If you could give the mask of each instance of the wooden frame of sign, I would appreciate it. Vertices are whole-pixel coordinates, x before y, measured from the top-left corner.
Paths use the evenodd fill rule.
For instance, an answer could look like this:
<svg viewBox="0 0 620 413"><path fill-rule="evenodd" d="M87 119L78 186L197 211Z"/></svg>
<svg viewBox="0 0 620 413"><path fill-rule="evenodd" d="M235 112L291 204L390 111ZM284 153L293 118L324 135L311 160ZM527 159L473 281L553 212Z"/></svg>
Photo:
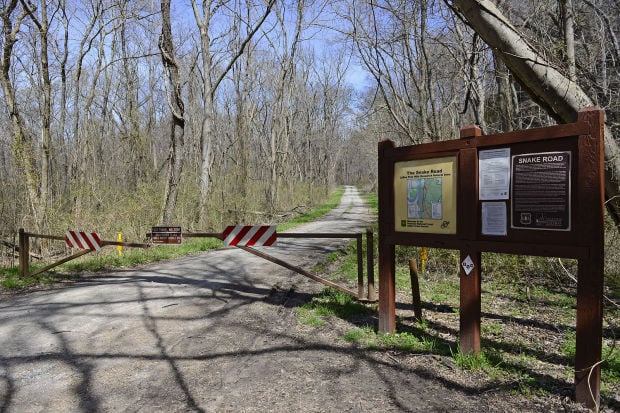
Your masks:
<svg viewBox="0 0 620 413"><path fill-rule="evenodd" d="M378 163L379 185L379 331L387 333L395 332L395 245L403 245L455 249L460 250L460 350L472 354L480 350L481 252L490 252L578 259L575 379L575 400L591 407L597 406L600 393L600 365L602 340L604 233L603 134L604 112L596 107L579 111L577 123L482 136L479 128L471 125L460 130L461 139L401 147L388 140L379 143Z"/></svg>

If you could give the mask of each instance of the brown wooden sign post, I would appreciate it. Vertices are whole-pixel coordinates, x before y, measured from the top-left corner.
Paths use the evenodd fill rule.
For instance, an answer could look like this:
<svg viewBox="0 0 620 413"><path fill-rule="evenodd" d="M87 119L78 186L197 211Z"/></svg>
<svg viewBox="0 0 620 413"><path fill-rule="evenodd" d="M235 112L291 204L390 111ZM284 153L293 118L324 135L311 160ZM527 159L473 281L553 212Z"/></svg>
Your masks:
<svg viewBox="0 0 620 413"><path fill-rule="evenodd" d="M404 245L456 249L460 251L460 347L463 352L474 353L480 350L481 281L481 252L490 252L578 259L575 379L577 401L591 407L598 405L600 390L600 369L602 334L604 188L603 183L603 111L597 108L588 108L579 112L577 123L485 136L474 125L461 129L461 139L396 148L392 141L379 142L379 331L387 333L395 332L395 245Z"/></svg>

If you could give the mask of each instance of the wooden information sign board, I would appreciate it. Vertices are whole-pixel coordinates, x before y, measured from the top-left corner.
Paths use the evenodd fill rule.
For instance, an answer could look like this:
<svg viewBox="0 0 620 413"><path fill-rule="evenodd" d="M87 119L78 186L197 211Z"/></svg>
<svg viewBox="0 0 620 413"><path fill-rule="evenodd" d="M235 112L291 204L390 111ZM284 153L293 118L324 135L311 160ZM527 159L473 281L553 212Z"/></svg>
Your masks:
<svg viewBox="0 0 620 413"><path fill-rule="evenodd" d="M576 123L492 135L482 136L479 128L472 126L461 129L461 139L396 148L392 141L379 142L379 330L390 334L395 331L395 245L404 245L455 249L460 250L460 349L465 352L478 352L480 348L481 252L490 252L578 259L578 273L575 370L576 400L590 407L598 404L600 389L600 365L602 340L603 252L604 189L603 182L603 110L588 107L580 112Z"/></svg>
<svg viewBox="0 0 620 413"><path fill-rule="evenodd" d="M151 229L151 242L154 244L182 244L182 230L180 226L153 226Z"/></svg>

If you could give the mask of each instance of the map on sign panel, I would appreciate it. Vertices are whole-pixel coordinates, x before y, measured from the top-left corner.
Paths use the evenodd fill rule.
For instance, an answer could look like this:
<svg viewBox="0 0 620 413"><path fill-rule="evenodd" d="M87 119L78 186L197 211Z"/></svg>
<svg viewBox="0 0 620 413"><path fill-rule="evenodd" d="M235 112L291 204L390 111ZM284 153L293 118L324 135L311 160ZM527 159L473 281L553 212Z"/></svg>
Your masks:
<svg viewBox="0 0 620 413"><path fill-rule="evenodd" d="M408 212L407 217L411 219L442 219L443 214L442 199L442 177L437 178L407 179L407 204Z"/></svg>
<svg viewBox="0 0 620 413"><path fill-rule="evenodd" d="M456 155L436 158L420 159L394 163L394 195L395 227L397 231L442 234L456 234L457 190L456 172L457 160Z"/></svg>

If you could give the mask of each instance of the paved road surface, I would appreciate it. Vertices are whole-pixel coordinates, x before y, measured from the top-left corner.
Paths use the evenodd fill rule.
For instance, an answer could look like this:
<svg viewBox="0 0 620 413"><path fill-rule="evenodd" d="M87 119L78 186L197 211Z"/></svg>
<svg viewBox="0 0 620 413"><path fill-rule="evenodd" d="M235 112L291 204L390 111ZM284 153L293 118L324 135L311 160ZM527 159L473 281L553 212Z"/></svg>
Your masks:
<svg viewBox="0 0 620 413"><path fill-rule="evenodd" d="M11 412L345 412L453 411L457 412L504 411L507 400L498 400L491 389L482 390L471 384L454 381L440 372L447 369L431 355L411 355L368 350L343 341L342 336L356 325L337 318L322 327L311 327L297 322L295 310L324 286L240 250L229 248L136 269L112 272L53 289L2 298L0 305L0 413ZM371 218L354 188L348 187L341 206L320 221L297 228L296 232L363 231ZM340 244L337 240L285 240L270 252L308 269ZM525 411L511 401L516 411Z"/></svg>
<svg viewBox="0 0 620 413"><path fill-rule="evenodd" d="M24 412L29 411L117 411L252 410L254 402L246 397L248 391L278 392L268 388L269 377L261 385L261 378L253 377L257 365L246 366L255 354L261 355L277 332L282 316L295 317L292 311L283 311L292 292L304 285L309 292L322 288L315 283L238 249L230 248L148 266L147 268L118 271L82 280L74 284L3 299L0 305L0 411ZM294 232L316 232L363 231L372 218L354 187L348 187L338 208L319 221L296 228ZM338 240L311 241L286 239L279 242L279 247L267 251L307 269L343 242ZM275 366L255 358L263 374L294 374L286 361L287 357L295 359L294 353L287 352ZM232 390L229 380L246 381L249 387Z"/></svg>

